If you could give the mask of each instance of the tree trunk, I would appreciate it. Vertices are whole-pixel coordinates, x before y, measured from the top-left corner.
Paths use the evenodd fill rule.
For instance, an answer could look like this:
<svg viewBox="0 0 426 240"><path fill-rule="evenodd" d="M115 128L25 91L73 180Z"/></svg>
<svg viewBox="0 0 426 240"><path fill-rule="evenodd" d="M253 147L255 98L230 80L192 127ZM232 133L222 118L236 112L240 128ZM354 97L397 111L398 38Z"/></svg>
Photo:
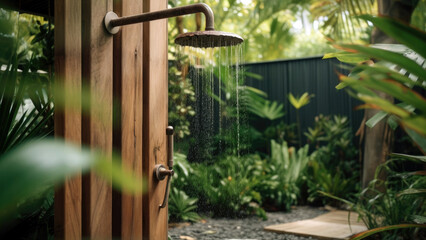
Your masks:
<svg viewBox="0 0 426 240"><path fill-rule="evenodd" d="M372 128L366 127L364 137L365 137L364 146L363 163L362 186L363 188L367 187L369 182L374 179L375 172L378 165L385 162L391 150L393 139L393 132L389 127L386 121L381 121ZM413 12L419 0L410 1L402 0L378 0L378 11L380 16L385 16L402 21L402 22L409 23ZM397 43L395 40L389 37L381 31L375 28L372 33L371 40L372 43L389 43L387 44ZM379 110L371 109L366 109L364 116L366 121L376 114ZM376 93L381 97L389 101L393 102L393 98L390 96L381 92ZM385 179L385 175L381 174L378 178Z"/></svg>

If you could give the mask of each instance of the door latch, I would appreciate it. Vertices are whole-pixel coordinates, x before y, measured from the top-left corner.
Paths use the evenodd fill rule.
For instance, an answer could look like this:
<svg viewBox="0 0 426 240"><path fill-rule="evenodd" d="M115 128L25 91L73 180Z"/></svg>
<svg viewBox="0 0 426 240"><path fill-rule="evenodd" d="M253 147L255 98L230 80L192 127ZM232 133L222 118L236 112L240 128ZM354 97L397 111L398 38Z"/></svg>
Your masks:
<svg viewBox="0 0 426 240"><path fill-rule="evenodd" d="M163 208L164 208L167 204L169 192L170 184L171 177L174 175L173 166L173 137L174 131L172 126L168 126L166 129L167 141L167 161L168 169L162 164L157 164L155 167L154 172L156 176L157 180L161 181L168 177L167 182L163 203L158 207Z"/></svg>

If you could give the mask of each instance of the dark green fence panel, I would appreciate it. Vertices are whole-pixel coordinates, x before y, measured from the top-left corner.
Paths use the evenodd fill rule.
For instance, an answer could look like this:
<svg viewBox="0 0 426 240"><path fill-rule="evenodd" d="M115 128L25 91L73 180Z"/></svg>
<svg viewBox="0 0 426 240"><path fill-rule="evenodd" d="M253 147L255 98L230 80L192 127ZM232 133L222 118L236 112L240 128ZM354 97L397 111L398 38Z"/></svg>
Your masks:
<svg viewBox="0 0 426 240"><path fill-rule="evenodd" d="M260 89L268 94L269 99L284 103L286 114L284 117L286 123L296 123L296 112L294 108L288 101L288 92L296 96L300 96L305 92L316 95L309 104L300 109L301 124L303 132L314 124L314 118L320 114L327 115L339 115L348 117L353 130L356 131L361 123L363 111L353 109L361 103L351 97L343 90L338 90L334 87L339 83L337 72L346 74L347 70L342 68L341 63L335 59L323 59L320 57L314 57L300 59L275 61L271 62L249 63L245 64L245 71L258 74L262 76L263 80L258 80L250 78L246 78L246 85Z"/></svg>

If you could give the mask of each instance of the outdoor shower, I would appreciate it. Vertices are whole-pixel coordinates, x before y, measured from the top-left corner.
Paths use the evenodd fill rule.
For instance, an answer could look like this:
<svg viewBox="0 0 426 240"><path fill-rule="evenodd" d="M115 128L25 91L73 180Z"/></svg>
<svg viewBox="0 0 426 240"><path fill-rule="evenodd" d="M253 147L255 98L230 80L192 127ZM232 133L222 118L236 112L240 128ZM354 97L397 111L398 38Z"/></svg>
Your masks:
<svg viewBox="0 0 426 240"><path fill-rule="evenodd" d="M156 20L197 13L202 13L205 15L206 23L205 31L187 32L189 33L180 34L175 40L175 44L200 48L208 48L232 46L240 44L244 41L243 38L236 34L218 31L214 30L214 14L210 7L207 4L201 3L151 12L131 16L119 17L115 12L108 12L104 19L105 29L111 34L117 34L121 26L139 23ZM173 127L169 126L166 130L167 140L167 160L168 170L164 165L160 164L155 166L154 173L158 181L164 180L168 176L164 199L162 204L158 207L164 208L166 205L169 193L170 180L174 173L173 168Z"/></svg>

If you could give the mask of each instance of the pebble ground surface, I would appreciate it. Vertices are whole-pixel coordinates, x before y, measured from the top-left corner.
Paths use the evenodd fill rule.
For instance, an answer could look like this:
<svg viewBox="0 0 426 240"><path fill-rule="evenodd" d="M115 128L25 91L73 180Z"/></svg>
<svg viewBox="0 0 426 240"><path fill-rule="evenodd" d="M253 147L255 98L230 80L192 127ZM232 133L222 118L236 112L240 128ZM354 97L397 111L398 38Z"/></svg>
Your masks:
<svg viewBox="0 0 426 240"><path fill-rule="evenodd" d="M316 217L327 212L325 209L305 206L299 206L294 208L289 212L271 212L267 213L268 220L263 220L255 216L240 219L220 218L206 218L201 222L190 224L183 224L172 227L169 228L169 238L173 240L215 240L217 239L228 240L295 240L314 239L310 238L286 234L281 234L265 231L262 229L266 226L308 219Z"/></svg>

